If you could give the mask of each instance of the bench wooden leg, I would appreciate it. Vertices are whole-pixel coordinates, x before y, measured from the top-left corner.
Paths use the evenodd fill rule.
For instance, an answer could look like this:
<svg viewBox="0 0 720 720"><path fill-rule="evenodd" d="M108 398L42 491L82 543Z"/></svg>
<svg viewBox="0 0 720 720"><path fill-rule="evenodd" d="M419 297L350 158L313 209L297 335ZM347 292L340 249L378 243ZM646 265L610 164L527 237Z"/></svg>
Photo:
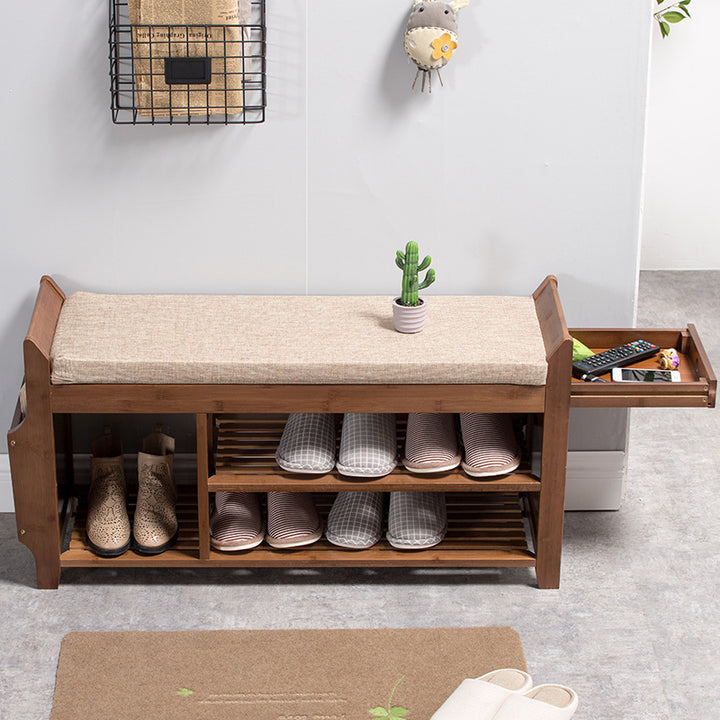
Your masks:
<svg viewBox="0 0 720 720"><path fill-rule="evenodd" d="M23 344L26 394L26 407L21 407L21 400L17 405L11 428L7 435L18 535L18 539L30 549L35 558L38 588L57 588L59 583L61 545L56 464L54 423L50 395L50 351L57 322L65 296L53 280L45 275L41 282L29 328Z"/></svg>
<svg viewBox="0 0 720 720"><path fill-rule="evenodd" d="M59 559L47 560L35 554L36 566L37 589L58 589L60 580L61 568Z"/></svg>
<svg viewBox="0 0 720 720"><path fill-rule="evenodd" d="M536 547L536 572L538 587L542 589L555 589L559 587L561 563L564 514L564 492L567 449L563 452L557 445L559 438L554 437L560 430L550 424L546 415L543 431L543 444L541 474L541 488L538 507Z"/></svg>
<svg viewBox="0 0 720 720"><path fill-rule="evenodd" d="M541 474L541 486L538 509L536 547L536 573L539 589L555 589L559 587L562 550L565 487L567 460L570 392L569 371L571 360L571 344L559 353L560 357L550 364L548 374L548 386L555 390L546 394L545 410L543 419Z"/></svg>
<svg viewBox="0 0 720 720"><path fill-rule="evenodd" d="M58 587L60 578L60 530L55 458L55 444L52 418L49 412L44 416L30 415L21 420L19 407L16 413L17 421L8 434L8 442L18 539L31 550L35 559L37 575L37 587L43 589L54 589Z"/></svg>

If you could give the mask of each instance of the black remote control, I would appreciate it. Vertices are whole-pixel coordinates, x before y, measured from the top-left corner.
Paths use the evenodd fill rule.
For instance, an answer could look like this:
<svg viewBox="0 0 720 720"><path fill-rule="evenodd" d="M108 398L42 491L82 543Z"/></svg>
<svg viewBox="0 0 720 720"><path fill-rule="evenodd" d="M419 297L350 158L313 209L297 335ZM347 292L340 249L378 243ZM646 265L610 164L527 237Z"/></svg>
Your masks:
<svg viewBox="0 0 720 720"><path fill-rule="evenodd" d="M659 353L660 347L644 340L636 340L628 343L591 356L573 364L572 375L577 378L592 380L598 376L608 372L615 367L623 367Z"/></svg>

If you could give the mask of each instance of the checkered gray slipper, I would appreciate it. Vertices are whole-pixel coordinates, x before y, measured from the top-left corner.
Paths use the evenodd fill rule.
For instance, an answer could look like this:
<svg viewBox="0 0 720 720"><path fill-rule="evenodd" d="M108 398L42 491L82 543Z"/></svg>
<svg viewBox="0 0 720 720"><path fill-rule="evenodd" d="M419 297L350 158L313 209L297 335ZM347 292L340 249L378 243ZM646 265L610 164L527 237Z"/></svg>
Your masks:
<svg viewBox="0 0 720 720"><path fill-rule="evenodd" d="M405 450L403 461L404 467L414 473L430 473L448 471L457 467L461 461L461 457L458 445L455 415L444 413L409 413L408 417Z"/></svg>
<svg viewBox="0 0 720 720"><path fill-rule="evenodd" d="M294 413L288 417L275 457L279 466L289 472L313 474L326 474L334 468L336 453L336 418L335 414L315 413Z"/></svg>
<svg viewBox="0 0 720 720"><path fill-rule="evenodd" d="M291 548L311 544L318 540L322 534L322 525L314 504L311 493L301 492L278 492L267 492L268 515L266 540L269 545L276 548Z"/></svg>
<svg viewBox="0 0 720 720"><path fill-rule="evenodd" d="M326 535L329 542L340 547L359 549L369 548L376 544L382 537L382 516L385 493L365 492L339 492L330 511L327 522Z"/></svg>
<svg viewBox="0 0 720 720"><path fill-rule="evenodd" d="M381 477L391 472L397 466L397 447L395 414L345 413L344 418L337 464L337 470L344 475L353 477Z"/></svg>
<svg viewBox="0 0 720 720"><path fill-rule="evenodd" d="M254 493L236 492L215 492L214 506L210 521L210 544L216 549L222 551L235 551L253 548L262 542L264 537L264 531L258 495Z"/></svg>
<svg viewBox="0 0 720 720"><path fill-rule="evenodd" d="M507 474L517 469L521 460L521 451L514 434L511 414L483 413L461 413L460 418L462 438L464 447L464 459L462 466L466 473L473 477L489 477Z"/></svg>
<svg viewBox="0 0 720 720"><path fill-rule="evenodd" d="M431 547L441 542L447 532L447 519L445 494L440 492L392 492L390 496L387 540L394 547L402 549L418 549Z"/></svg>

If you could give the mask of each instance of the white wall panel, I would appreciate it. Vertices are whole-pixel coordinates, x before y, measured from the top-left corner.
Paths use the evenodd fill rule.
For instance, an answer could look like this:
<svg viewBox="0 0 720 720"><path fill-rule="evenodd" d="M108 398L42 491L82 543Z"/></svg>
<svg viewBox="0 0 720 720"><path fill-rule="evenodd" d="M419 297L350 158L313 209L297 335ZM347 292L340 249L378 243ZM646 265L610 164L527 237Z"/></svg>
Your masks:
<svg viewBox="0 0 720 720"><path fill-rule="evenodd" d="M654 26L648 113L648 127L646 157L645 200L641 264L643 269L720 269L720 177L718 173L718 159L720 155L720 103L717 90L717 79L720 62L720 45L717 41L717 29L720 22L720 3L703 1L691 4L692 19L673 26L669 37L662 39Z"/></svg>
<svg viewBox="0 0 720 720"><path fill-rule="evenodd" d="M0 287L0 415L9 421L22 375L21 346L41 274L53 274L67 292L78 289L129 292L395 293L400 279L392 257L408 238L417 238L439 274L432 293L529 293L549 272L557 275L569 325L627 325L633 322L637 266L641 175L650 20L646 4L607 0L600 20L597 5L586 0L559 0L550 7L525 0L499 3L475 0L459 14L460 46L432 95L410 91L414 70L402 51L402 31L411 3L407 0L365 0L362 5L336 0L268 0L268 106L265 124L243 127L113 126L110 116L105 2L95 0L62 3L40 0L30 7L19 2L5 7L5 28L33 27L33 49L27 47L27 33L8 32L0 49L0 190L0 231L4 250Z"/></svg>

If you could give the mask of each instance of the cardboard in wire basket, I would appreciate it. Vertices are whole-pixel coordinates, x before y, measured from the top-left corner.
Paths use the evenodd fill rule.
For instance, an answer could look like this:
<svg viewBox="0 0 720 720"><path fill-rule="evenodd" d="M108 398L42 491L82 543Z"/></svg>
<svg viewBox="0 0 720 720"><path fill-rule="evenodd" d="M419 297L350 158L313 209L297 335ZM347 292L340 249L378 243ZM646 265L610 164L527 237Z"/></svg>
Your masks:
<svg viewBox="0 0 720 720"><path fill-rule="evenodd" d="M191 0L127 0L132 33L136 105L141 116L150 117L226 114L237 114L243 111L243 76L250 61L244 54L245 43L249 38L249 31L244 25L250 22L251 0L209 0L202 2Z"/></svg>

